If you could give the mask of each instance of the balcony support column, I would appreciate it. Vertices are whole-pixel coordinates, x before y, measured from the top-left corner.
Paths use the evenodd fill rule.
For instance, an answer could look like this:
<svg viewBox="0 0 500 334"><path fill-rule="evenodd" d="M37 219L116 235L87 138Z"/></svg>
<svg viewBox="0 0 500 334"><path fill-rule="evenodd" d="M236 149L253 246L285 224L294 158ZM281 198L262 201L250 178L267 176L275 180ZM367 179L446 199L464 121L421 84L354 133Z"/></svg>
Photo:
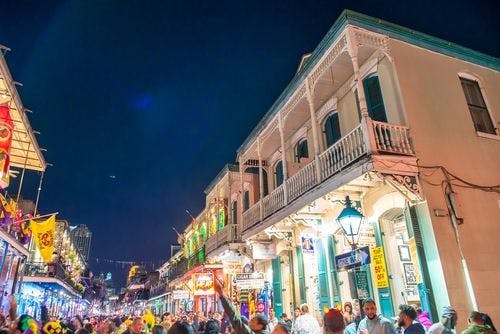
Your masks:
<svg viewBox="0 0 500 334"><path fill-rule="evenodd" d="M237 222L240 226L240 231L243 231L244 222L243 222L244 202L244 195L245 191L244 186L244 180L243 173L244 171L243 158L240 156L238 160L239 164L240 183L239 202L239 206L241 214L240 219L237 220Z"/></svg>
<svg viewBox="0 0 500 334"><path fill-rule="evenodd" d="M369 115L367 105L363 84L363 79L360 74L358 58L358 43L354 31L348 28L347 35L347 44L348 52L350 56L354 73L354 79L356 87L358 103L361 115L361 125L363 130L363 134L367 152L369 154L376 150L376 145L374 131L373 133L372 121Z"/></svg>
<svg viewBox="0 0 500 334"><path fill-rule="evenodd" d="M283 174L283 183L282 183L284 198L284 204L285 206L288 202L287 182L288 176L287 165L286 156L285 145L283 129L283 123L282 114L283 113L279 112L278 117L278 127L280 136L281 154L281 158Z"/></svg>
<svg viewBox="0 0 500 334"><path fill-rule="evenodd" d="M259 160L258 164L259 168L259 202L262 203L262 200L264 196L264 190L263 169L262 163L261 148L261 140L260 135L257 139L258 160ZM260 214L260 221L262 221L263 215L263 209L262 205L259 206Z"/></svg>
<svg viewBox="0 0 500 334"><path fill-rule="evenodd" d="M311 123L313 136L314 162L316 178L317 183L321 182L320 164L318 158L320 149L319 144L319 139L318 128L314 103L313 98L314 84L310 78L306 78L306 95L309 107Z"/></svg>

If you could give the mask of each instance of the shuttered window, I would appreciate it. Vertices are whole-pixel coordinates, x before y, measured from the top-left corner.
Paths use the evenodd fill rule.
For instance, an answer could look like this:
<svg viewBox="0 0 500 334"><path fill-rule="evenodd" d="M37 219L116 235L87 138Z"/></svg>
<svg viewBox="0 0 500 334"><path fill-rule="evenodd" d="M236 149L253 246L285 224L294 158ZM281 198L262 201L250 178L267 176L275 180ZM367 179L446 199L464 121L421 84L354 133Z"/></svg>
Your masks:
<svg viewBox="0 0 500 334"><path fill-rule="evenodd" d="M480 88L478 82L464 78L460 78L461 83L468 106L473 122L476 131L486 133L492 134L496 134L496 131L489 113Z"/></svg>

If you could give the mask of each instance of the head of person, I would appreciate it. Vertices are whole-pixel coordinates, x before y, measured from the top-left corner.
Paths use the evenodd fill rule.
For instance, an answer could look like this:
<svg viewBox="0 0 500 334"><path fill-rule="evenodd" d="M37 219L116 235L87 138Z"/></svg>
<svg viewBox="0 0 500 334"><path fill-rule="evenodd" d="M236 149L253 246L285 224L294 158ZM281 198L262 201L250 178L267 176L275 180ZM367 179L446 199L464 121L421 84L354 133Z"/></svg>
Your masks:
<svg viewBox="0 0 500 334"><path fill-rule="evenodd" d="M481 326L485 324L482 313L476 311L472 311L469 316L469 323L475 324Z"/></svg>
<svg viewBox="0 0 500 334"><path fill-rule="evenodd" d="M294 309L294 314L295 318L299 317L301 315L300 308L299 309L298 307Z"/></svg>
<svg viewBox="0 0 500 334"><path fill-rule="evenodd" d="M307 304L302 304L300 307L300 312L301 314L305 314L309 313L309 309Z"/></svg>
<svg viewBox="0 0 500 334"><path fill-rule="evenodd" d="M170 321L171 319L171 313L169 312L165 312L162 316L162 320L165 321Z"/></svg>
<svg viewBox="0 0 500 334"><path fill-rule="evenodd" d="M207 321L205 325L204 332L206 334L218 334L220 330L220 326L218 321L214 319L210 319L212 320Z"/></svg>
<svg viewBox="0 0 500 334"><path fill-rule="evenodd" d="M190 325L186 322L181 321L177 321L168 329L167 334L194 334L194 332L191 325Z"/></svg>
<svg viewBox="0 0 500 334"><path fill-rule="evenodd" d="M252 317L248 323L248 325L252 331L257 332L262 331L266 329L268 324L268 319L265 315L258 313Z"/></svg>
<svg viewBox="0 0 500 334"><path fill-rule="evenodd" d="M323 326L325 334L337 334L337 333L341 334L344 332L345 326L344 318L341 312L335 308L331 308L325 314L323 318L324 326Z"/></svg>
<svg viewBox="0 0 500 334"><path fill-rule="evenodd" d="M79 328L75 333L76 334L91 334L91 332L89 332L86 328L82 327L83 328Z"/></svg>
<svg viewBox="0 0 500 334"><path fill-rule="evenodd" d="M282 313L281 315L281 319L284 321L285 321L289 320L288 315L286 313Z"/></svg>
<svg viewBox="0 0 500 334"><path fill-rule="evenodd" d="M151 334L166 334L166 331L164 327L160 325L154 325L151 330Z"/></svg>
<svg viewBox="0 0 500 334"><path fill-rule="evenodd" d="M344 305L344 311L350 314L354 313L353 312L352 306L351 302L346 302Z"/></svg>
<svg viewBox="0 0 500 334"><path fill-rule="evenodd" d="M275 311L274 308L270 308L269 311L269 319L274 319L275 315Z"/></svg>
<svg viewBox="0 0 500 334"><path fill-rule="evenodd" d="M290 332L288 328L284 325L280 323L274 327L272 332L270 333L273 334L290 334Z"/></svg>
<svg viewBox="0 0 500 334"><path fill-rule="evenodd" d="M144 322L142 318L143 317L135 317L132 322L130 329L133 334L138 334L142 332L144 328Z"/></svg>
<svg viewBox="0 0 500 334"><path fill-rule="evenodd" d="M398 326L404 328L406 328L410 326L417 317L417 313L414 307L413 307L409 305L400 305L399 307L398 322Z"/></svg>
<svg viewBox="0 0 500 334"><path fill-rule="evenodd" d="M458 319L457 312L450 306L445 306L442 311L441 322L447 327L452 329L455 328Z"/></svg>
<svg viewBox="0 0 500 334"><path fill-rule="evenodd" d="M376 304L374 300L370 298L363 300L363 310L368 319L374 319L377 315L377 308Z"/></svg>

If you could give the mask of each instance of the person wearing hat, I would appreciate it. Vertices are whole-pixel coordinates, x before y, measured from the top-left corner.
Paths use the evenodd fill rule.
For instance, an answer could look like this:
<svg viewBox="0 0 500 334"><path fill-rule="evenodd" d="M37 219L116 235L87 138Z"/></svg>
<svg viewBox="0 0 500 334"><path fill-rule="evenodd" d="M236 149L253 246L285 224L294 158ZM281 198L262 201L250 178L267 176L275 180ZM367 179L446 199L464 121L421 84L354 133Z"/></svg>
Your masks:
<svg viewBox="0 0 500 334"><path fill-rule="evenodd" d="M428 330L428 334L455 334L455 328L458 318L456 311L450 306L444 306L442 312L441 321L432 325Z"/></svg>
<svg viewBox="0 0 500 334"><path fill-rule="evenodd" d="M468 320L469 322L469 327L468 327L460 334L496 334L497 332L492 329L489 325L485 324L484 317L483 319L484 314L476 311L472 311L470 315Z"/></svg>
<svg viewBox="0 0 500 334"><path fill-rule="evenodd" d="M242 317L238 315L231 302L228 297L224 294L222 285L220 281L216 278L214 283L215 290L219 297L224 310L230 321L236 333L241 334L269 334L268 328L268 318L263 314L258 313L249 320L247 325L242 321Z"/></svg>

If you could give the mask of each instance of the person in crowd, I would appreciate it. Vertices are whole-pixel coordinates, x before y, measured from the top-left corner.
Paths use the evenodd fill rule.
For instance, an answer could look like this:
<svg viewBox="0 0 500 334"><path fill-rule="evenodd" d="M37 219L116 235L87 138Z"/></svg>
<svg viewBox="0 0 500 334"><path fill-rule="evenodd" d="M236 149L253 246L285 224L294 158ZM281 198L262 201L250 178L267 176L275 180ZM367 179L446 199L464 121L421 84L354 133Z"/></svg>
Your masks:
<svg viewBox="0 0 500 334"><path fill-rule="evenodd" d="M290 319L286 313L282 313L281 315L281 319L280 323L287 327L288 331L291 332L293 324L291 319Z"/></svg>
<svg viewBox="0 0 500 334"><path fill-rule="evenodd" d="M172 316L170 312L165 312L162 316L162 320L161 324L167 331L170 328L171 324Z"/></svg>
<svg viewBox="0 0 500 334"><path fill-rule="evenodd" d="M381 315L377 315L377 308L376 304L374 300L370 298L364 300L363 305L363 309L365 316L360 322L358 328L358 334L395 334L396 332L394 327L391 321Z"/></svg>
<svg viewBox="0 0 500 334"><path fill-rule="evenodd" d="M415 308L409 305L400 305L399 307L398 322L398 326L403 329L403 333L408 334L425 334L426 331L422 324L416 320L417 318L417 312Z"/></svg>
<svg viewBox="0 0 500 334"><path fill-rule="evenodd" d="M186 322L181 321L177 321L171 325L167 332L167 334L194 334L193 330L191 325L190 325Z"/></svg>
<svg viewBox="0 0 500 334"><path fill-rule="evenodd" d="M430 319L429 314L427 311L423 311L421 307L416 305L413 305L417 313L417 321L421 323L425 329L427 331L430 327L432 325L432 321Z"/></svg>
<svg viewBox="0 0 500 334"><path fill-rule="evenodd" d="M222 283L217 279L215 279L215 290L218 294L225 313L228 317L236 333L241 334L268 334L269 332L267 329L268 322L268 318L264 315L259 313L253 316L248 323L248 325L244 324L241 317L237 313L233 306L231 300L224 294Z"/></svg>
<svg viewBox="0 0 500 334"><path fill-rule="evenodd" d="M472 311L468 319L469 323L469 325L465 330L460 333L463 334L496 334L497 332L492 329L493 328L486 324L485 323L484 317L483 319L484 314L476 311Z"/></svg>
<svg viewBox="0 0 500 334"><path fill-rule="evenodd" d="M325 314L323 318L323 324L324 334L343 334L345 327L345 319L343 314L337 309L331 308Z"/></svg>
<svg viewBox="0 0 500 334"><path fill-rule="evenodd" d="M442 312L442 314L440 322L433 324L428 330L428 334L455 334L455 328L458 318L456 311L450 306L444 306Z"/></svg>
<svg viewBox="0 0 500 334"><path fill-rule="evenodd" d="M362 317L360 315L356 315L354 322L353 322L346 326L344 330L344 334L357 334L360 321L362 320Z"/></svg>
<svg viewBox="0 0 500 334"><path fill-rule="evenodd" d="M353 311L352 303L351 302L347 302L345 303L344 304L343 311L343 315L344 321L346 326L355 321L355 315Z"/></svg>
<svg viewBox="0 0 500 334"><path fill-rule="evenodd" d="M192 318L191 326L193 327L193 330L196 334L199 330L200 324L200 319L198 314L194 314Z"/></svg>
<svg viewBox="0 0 500 334"><path fill-rule="evenodd" d="M279 323L275 325L271 333L272 334L290 334L290 330L287 326L282 323Z"/></svg>
<svg viewBox="0 0 500 334"><path fill-rule="evenodd" d="M76 334L91 334L86 328L82 327L83 328L79 328L75 333Z"/></svg>
<svg viewBox="0 0 500 334"><path fill-rule="evenodd" d="M270 308L269 311L269 321L268 325L269 327L269 331L272 332L274 328L278 323L278 320L275 315L275 311L274 308Z"/></svg>
<svg viewBox="0 0 500 334"><path fill-rule="evenodd" d="M219 322L215 319L209 319L205 324L204 334L218 334L220 331L220 327Z"/></svg>
<svg viewBox="0 0 500 334"><path fill-rule="evenodd" d="M300 309L301 315L297 318L293 330L295 334L317 334L321 333L319 324L316 318L309 313L309 309L307 304L301 304Z"/></svg>
<svg viewBox="0 0 500 334"><path fill-rule="evenodd" d="M164 327L160 325L153 325L152 329L151 330L151 334L166 334L166 331Z"/></svg>
<svg viewBox="0 0 500 334"><path fill-rule="evenodd" d="M142 318L143 317L135 317L132 321L131 327L127 329L124 333L125 334L140 334L144 329L144 322Z"/></svg>

